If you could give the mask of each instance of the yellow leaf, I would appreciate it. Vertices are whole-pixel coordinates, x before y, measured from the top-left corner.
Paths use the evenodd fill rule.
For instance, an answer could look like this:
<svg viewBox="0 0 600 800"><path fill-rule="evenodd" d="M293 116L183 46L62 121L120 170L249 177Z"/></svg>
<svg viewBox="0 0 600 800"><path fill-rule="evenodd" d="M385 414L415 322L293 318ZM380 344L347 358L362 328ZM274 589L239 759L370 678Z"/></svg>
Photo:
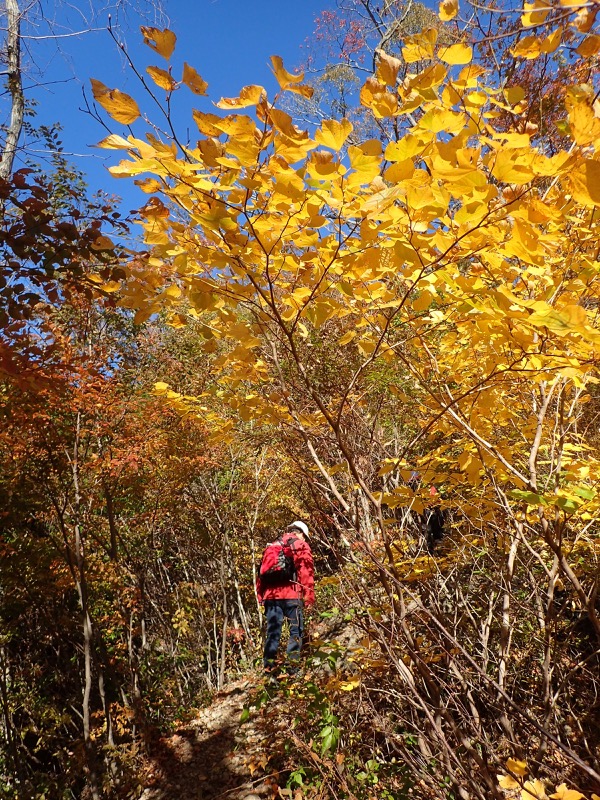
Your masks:
<svg viewBox="0 0 600 800"><path fill-rule="evenodd" d="M499 786L506 790L511 790L516 789L520 787L520 785L515 779L508 775L498 775L497 777Z"/></svg>
<svg viewBox="0 0 600 800"><path fill-rule="evenodd" d="M345 118L339 121L335 120L330 120L324 121L321 127L316 131L315 140L318 144L331 149L337 152L341 149L349 135L353 131L353 127L350 121Z"/></svg>
<svg viewBox="0 0 600 800"><path fill-rule="evenodd" d="M427 309L430 305L433 299L432 295L429 291L425 290L412 302L412 309L418 313Z"/></svg>
<svg viewBox="0 0 600 800"><path fill-rule="evenodd" d="M464 472L471 462L473 458L471 453L467 451L463 451L458 458L458 464L460 472Z"/></svg>
<svg viewBox="0 0 600 800"><path fill-rule="evenodd" d="M379 82L392 87L396 86L398 73L402 63L399 59L389 55L382 50L377 50L376 53L378 57L376 75Z"/></svg>
<svg viewBox="0 0 600 800"><path fill-rule="evenodd" d="M432 28L415 35L405 37L404 42L405 46L403 47L402 54L406 63L414 63L423 60L429 60L433 58L434 52L434 47L438 37L438 33L436 29Z"/></svg>
<svg viewBox="0 0 600 800"><path fill-rule="evenodd" d="M140 30L144 38L144 43L168 61L174 50L176 42L176 36L171 30L167 29L161 30L155 27L151 27L141 26Z"/></svg>
<svg viewBox="0 0 600 800"><path fill-rule="evenodd" d="M561 42L564 29L559 27L555 30L547 37L542 40L540 44L541 52L549 54L556 51Z"/></svg>
<svg viewBox="0 0 600 800"><path fill-rule="evenodd" d="M577 144L582 145L593 144L595 140L600 139L600 120L596 115L592 103L593 99L584 86L580 87L571 87L567 90L565 102L568 111L570 131Z"/></svg>
<svg viewBox="0 0 600 800"><path fill-rule="evenodd" d="M307 315L312 323L317 327L319 327L335 313L330 304L326 302L316 302L311 305L307 305L308 311Z"/></svg>
<svg viewBox="0 0 600 800"><path fill-rule="evenodd" d="M544 783L538 779L525 782L521 791L521 800L548 800L545 791Z"/></svg>
<svg viewBox="0 0 600 800"><path fill-rule="evenodd" d="M311 97L313 93L313 88L300 84L304 78L304 73L295 75L287 71L284 67L282 58L279 56L271 56L272 70L282 90L286 90L294 92L306 97Z"/></svg>
<svg viewBox="0 0 600 800"><path fill-rule="evenodd" d="M526 762L519 760L509 758L506 763L507 769L514 774L521 777L525 776L529 772Z"/></svg>
<svg viewBox="0 0 600 800"><path fill-rule="evenodd" d="M197 109L193 109L192 115L201 133L208 137L218 137L223 132L220 125L222 120L218 115L198 111Z"/></svg>
<svg viewBox="0 0 600 800"><path fill-rule="evenodd" d="M355 679L353 680L340 682L339 688L344 691L352 691L357 688L360 684L360 679Z"/></svg>
<svg viewBox="0 0 600 800"><path fill-rule="evenodd" d="M103 291L107 293L112 293L118 291L122 288L120 281L109 281L102 284L99 288Z"/></svg>
<svg viewBox="0 0 600 800"><path fill-rule="evenodd" d="M541 44L540 40L533 36L526 36L517 43L510 51L515 58L535 59L541 54Z"/></svg>
<svg viewBox="0 0 600 800"><path fill-rule="evenodd" d="M155 193L162 190L163 186L159 181L149 178L136 180L135 179L134 183L139 186L144 193L151 194Z"/></svg>
<svg viewBox="0 0 600 800"><path fill-rule="evenodd" d="M368 142L359 147L351 146L348 149L348 155L351 166L357 173L349 177L349 185L354 186L361 184L368 183L379 174L380 170L381 160L381 156L368 152Z"/></svg>
<svg viewBox="0 0 600 800"><path fill-rule="evenodd" d="M426 112L420 120L418 124L419 128L437 133L444 131L449 133L458 134L465 126L467 119L465 114L461 112L437 108L433 108Z"/></svg>
<svg viewBox="0 0 600 800"><path fill-rule="evenodd" d="M576 51L579 55L585 58L588 58L595 55L600 49L600 35L590 34L583 40L577 48Z"/></svg>
<svg viewBox="0 0 600 800"><path fill-rule="evenodd" d="M290 84L300 84L304 77L304 73L296 74L289 73L285 68L281 57L276 55L271 57L272 69L279 84L281 89L285 89Z"/></svg>
<svg viewBox="0 0 600 800"><path fill-rule="evenodd" d="M177 86L176 82L167 71L155 66L149 66L146 70L156 85L168 91L172 91Z"/></svg>
<svg viewBox="0 0 600 800"><path fill-rule="evenodd" d="M415 167L414 162L410 159L406 159L399 162L393 163L390 167L385 170L384 176L385 180L393 183L397 183L411 177L414 173Z"/></svg>
<svg viewBox="0 0 600 800"><path fill-rule="evenodd" d="M107 250L114 249L114 244L111 239L103 235L99 235L93 242L91 246L92 250Z"/></svg>
<svg viewBox="0 0 600 800"><path fill-rule="evenodd" d="M338 344L343 346L344 345L348 343L356 336L356 332L355 330L351 330L346 333L338 340Z"/></svg>
<svg viewBox="0 0 600 800"><path fill-rule="evenodd" d="M596 161L591 159L585 159L582 163L569 173L568 179L570 184L571 193L576 200L585 205L589 205L600 206L600 161Z"/></svg>
<svg viewBox="0 0 600 800"><path fill-rule="evenodd" d="M215 104L218 108L227 109L235 109L242 108L258 104L266 94L264 87L257 85L249 85L242 88L237 98L223 98Z"/></svg>
<svg viewBox="0 0 600 800"><path fill-rule="evenodd" d="M439 59L451 65L462 65L471 63L473 53L471 46L461 43L459 43L445 48L441 48L438 52Z"/></svg>
<svg viewBox="0 0 600 800"><path fill-rule="evenodd" d="M584 800L584 795L576 790L568 789L565 783L563 783L556 788L556 792L549 796L555 800Z"/></svg>
<svg viewBox="0 0 600 800"><path fill-rule="evenodd" d="M194 68L186 63L184 63L182 81L194 94L204 96L207 94L206 90L208 85Z"/></svg>
<svg viewBox="0 0 600 800"><path fill-rule="evenodd" d="M169 386L166 382L159 381L154 384L154 392L158 394L161 394L166 392L169 390Z"/></svg>
<svg viewBox="0 0 600 800"><path fill-rule="evenodd" d="M134 316L134 321L133 319L135 325L141 325L151 317L157 310L152 306L143 308L137 310Z"/></svg>
<svg viewBox="0 0 600 800"><path fill-rule="evenodd" d="M527 183L533 179L535 175L530 163L528 163L528 158L530 151L523 152L519 149L504 149L497 152L492 170L492 175L498 180L502 182L523 185Z"/></svg>
<svg viewBox="0 0 600 800"><path fill-rule="evenodd" d="M91 81L94 99L105 109L110 116L118 122L128 125L132 123L140 116L140 112L136 102L128 95L117 89L110 90L102 83L92 78Z"/></svg>
<svg viewBox="0 0 600 800"><path fill-rule="evenodd" d="M393 93L384 88L375 77L370 77L361 88L360 95L360 99L361 105L371 109L375 116L379 119L390 117L396 115L398 111L398 98L397 93Z"/></svg>
<svg viewBox="0 0 600 800"><path fill-rule="evenodd" d="M579 103L569 109L569 125L572 134L577 144L584 145L592 144L600 139L600 119L595 115L591 106L586 103Z"/></svg>
<svg viewBox="0 0 600 800"><path fill-rule="evenodd" d="M128 149L132 147L131 143L126 139L118 135L114 134L109 135L95 146L106 149Z"/></svg>
<svg viewBox="0 0 600 800"><path fill-rule="evenodd" d="M459 10L459 4L458 0L441 0L439 7L439 17L441 21L449 21L453 19L457 14Z"/></svg>
<svg viewBox="0 0 600 800"><path fill-rule="evenodd" d="M179 298L181 295L181 290L176 284L172 284L164 290L164 296L175 298Z"/></svg>
<svg viewBox="0 0 600 800"><path fill-rule="evenodd" d="M521 22L524 27L530 27L544 22L549 12L547 3L542 0L535 0L532 3L524 2L524 12L521 17Z"/></svg>
<svg viewBox="0 0 600 800"><path fill-rule="evenodd" d="M167 320L167 324L172 328L179 329L187 326L188 322L187 318L181 314L177 313L169 316Z"/></svg>
<svg viewBox="0 0 600 800"><path fill-rule="evenodd" d="M308 139L308 133L297 128L294 124L291 116L282 110L271 107L268 110L267 115L276 130L282 133L287 137L295 141L300 141Z"/></svg>
<svg viewBox="0 0 600 800"><path fill-rule="evenodd" d="M504 89L504 95L507 101L511 105L515 105L523 100L525 96L525 90L520 86L514 86Z"/></svg>

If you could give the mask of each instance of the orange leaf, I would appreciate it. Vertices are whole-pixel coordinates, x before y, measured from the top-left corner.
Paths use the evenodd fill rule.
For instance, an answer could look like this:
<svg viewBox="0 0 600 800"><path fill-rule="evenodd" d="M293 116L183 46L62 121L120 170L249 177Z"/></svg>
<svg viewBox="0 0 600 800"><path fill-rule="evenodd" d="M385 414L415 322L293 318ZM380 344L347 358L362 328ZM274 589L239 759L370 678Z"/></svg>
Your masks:
<svg viewBox="0 0 600 800"><path fill-rule="evenodd" d="M585 58L588 58L595 55L600 49L600 35L590 34L579 45L576 50L577 54Z"/></svg>
<svg viewBox="0 0 600 800"><path fill-rule="evenodd" d="M598 11L597 7L593 9L589 8L581 8L576 15L573 24L580 33L588 33L594 24Z"/></svg>
<svg viewBox="0 0 600 800"><path fill-rule="evenodd" d="M98 235L91 245L91 249L96 250L110 250L114 249L114 244L111 239L103 235Z"/></svg>

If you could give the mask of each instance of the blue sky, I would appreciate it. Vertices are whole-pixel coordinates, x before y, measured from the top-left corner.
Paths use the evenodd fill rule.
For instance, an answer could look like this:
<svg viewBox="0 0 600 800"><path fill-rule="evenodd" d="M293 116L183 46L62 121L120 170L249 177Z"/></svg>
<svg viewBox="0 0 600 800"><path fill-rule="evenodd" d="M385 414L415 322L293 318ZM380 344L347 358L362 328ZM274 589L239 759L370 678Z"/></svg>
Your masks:
<svg viewBox="0 0 600 800"><path fill-rule="evenodd" d="M192 106L211 111L211 102L223 96L235 96L243 85L254 83L261 84L273 95L276 85L269 68L269 57L274 54L282 55L286 67L292 68L303 59L302 47L314 29L314 17L331 4L332 0L305 0L298 2L267 0L166 0L165 9L169 18L168 27L177 34L177 45L172 61L174 78L179 79L184 60L192 65L209 84L209 99L195 97L185 87L175 93L174 104L182 106L181 125L194 127L188 112ZM38 69L32 71L30 85L38 80L42 85L28 93L38 100L37 123L60 122L63 126L62 140L67 152L77 154L70 158L85 171L91 190L101 189L123 196L126 211L145 201L130 180L116 180L107 173L107 166L118 161L118 153L92 148L107 132L83 110L83 86L91 98L89 79L93 76L111 88L118 88L143 101L141 85L125 64L122 56L106 29L60 40L61 53L56 52L55 41L30 41L30 51ZM149 65L165 67L167 63L145 45L139 32L139 20L130 13L129 27L120 33L132 58L143 70ZM80 19L64 19L65 29L78 30L83 26ZM97 27L107 24L107 15L95 22ZM115 132L126 133L117 123L111 123Z"/></svg>

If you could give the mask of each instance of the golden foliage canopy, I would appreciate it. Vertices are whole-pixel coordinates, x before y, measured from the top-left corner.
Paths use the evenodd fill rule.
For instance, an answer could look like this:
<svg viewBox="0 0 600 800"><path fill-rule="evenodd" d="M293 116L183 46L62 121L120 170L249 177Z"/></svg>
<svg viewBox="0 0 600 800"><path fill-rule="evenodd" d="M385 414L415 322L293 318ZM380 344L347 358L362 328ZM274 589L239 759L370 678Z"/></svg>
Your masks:
<svg viewBox="0 0 600 800"><path fill-rule="evenodd" d="M220 352L213 364L220 395L243 420L301 425L305 430L336 426L346 404L361 404L355 391L359 378L378 365L408 376L415 390L410 398L421 430L452 438L455 451L451 457L442 446L428 453L431 470L481 487L491 476L516 488L524 502L548 503L571 513L595 508L595 492L588 487L597 465L591 457L582 458L581 442L574 436L573 452L561 461L561 482L540 487L536 457L515 453L515 442L523 437L533 448L540 423L552 441L552 423L541 420L531 394L582 397L595 376L598 355L600 156L600 111L592 84L567 88L564 121L570 140L560 152L549 153L525 126L527 101L519 87L490 86L467 41L438 47L436 29L405 38L403 55L407 64L421 65L396 86L397 60L383 55L361 91L361 101L377 118L398 117L402 132L395 141L354 141L349 120L327 120L305 131L259 86L251 85L215 105L225 114L195 110L198 139L184 148L167 139L108 136L101 146L126 150L126 158L111 170L116 177L133 177L150 198L140 213L148 255L135 261L124 289L124 302L135 310L138 323L165 309L176 326L195 320L209 352ZM306 366L304 348L308 341L335 335L340 356L355 365L352 380L327 399L321 395ZM287 395L280 361L284 356L293 363L314 410L303 416ZM515 48L514 57L532 58L559 45L565 28L557 27L542 38L524 37ZM135 100L98 88L98 100L115 119L133 120ZM281 92L306 92L301 76L288 72L279 57L272 57L273 70ZM183 410L201 414L198 401L158 386ZM182 81L200 95L207 86L187 63ZM536 25L543 9L528 3L523 25ZM170 56L166 32L151 39L160 55ZM441 19L453 19L459 4L443 2ZM397 495L378 496L389 505L404 503L401 489ZM459 475L451 476L447 466L459 453ZM155 80L169 92L173 86L161 71ZM390 458L387 471L406 465ZM506 111L514 123L507 129Z"/></svg>

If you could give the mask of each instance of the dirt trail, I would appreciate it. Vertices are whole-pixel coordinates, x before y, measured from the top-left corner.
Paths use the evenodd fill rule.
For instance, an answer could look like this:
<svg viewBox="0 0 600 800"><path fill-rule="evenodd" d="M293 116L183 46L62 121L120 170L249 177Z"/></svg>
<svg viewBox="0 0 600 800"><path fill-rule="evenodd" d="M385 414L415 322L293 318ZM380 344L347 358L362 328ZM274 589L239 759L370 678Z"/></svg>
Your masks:
<svg viewBox="0 0 600 800"><path fill-rule="evenodd" d="M256 727L256 719L252 717L242 724L240 720L244 708L248 705L253 685L250 681L238 681L217 694L211 705L200 712L197 718L172 736L161 738L154 747L142 779L143 790L140 800L218 800L262 800L274 792L264 774L264 737Z"/></svg>
<svg viewBox="0 0 600 800"><path fill-rule="evenodd" d="M224 690L216 694L211 705L201 710L197 718L171 736L161 738L153 745L151 756L147 757L142 782L143 790L139 800L261 800L278 796L278 786L266 773L272 772L272 766L267 764L266 754L272 750L261 728L262 714L252 710L247 720L241 723L243 709L253 707L263 679L258 673L246 679L229 684ZM346 621L339 615L319 622L312 630L313 639L332 641L342 647L352 646L363 635L353 624ZM270 731L287 729L291 721L282 713L276 721L271 720ZM328 672L327 666L321 666L322 671Z"/></svg>

